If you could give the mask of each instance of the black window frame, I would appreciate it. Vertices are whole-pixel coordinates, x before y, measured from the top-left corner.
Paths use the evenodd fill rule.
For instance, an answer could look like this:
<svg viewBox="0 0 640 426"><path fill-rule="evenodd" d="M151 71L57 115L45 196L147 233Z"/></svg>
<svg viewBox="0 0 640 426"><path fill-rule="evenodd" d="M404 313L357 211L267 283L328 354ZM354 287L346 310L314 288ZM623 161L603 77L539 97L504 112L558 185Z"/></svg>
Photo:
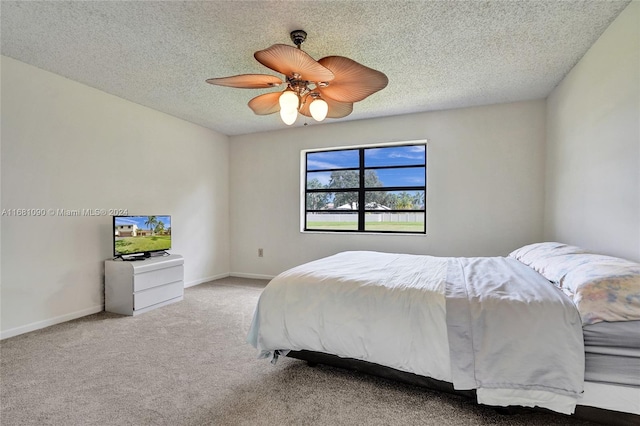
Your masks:
<svg viewBox="0 0 640 426"><path fill-rule="evenodd" d="M408 234L425 235L427 220L427 141L418 141L396 144L367 145L339 148L334 148L311 150L304 151L304 167L303 171L304 177L303 181L304 188L303 201L303 232L340 233L394 234ZM379 210L366 208L365 196L366 192L394 192L397 191L421 191L425 194L422 209L403 209ZM419 164L379 166L365 166L365 152L371 149L409 147L412 146L424 146L424 162ZM365 174L367 170L385 170L411 168L424 167L424 185L407 186L365 187ZM389 213L422 213L424 218L422 231L366 230L366 213ZM316 172L333 172L336 171L359 171L359 186L355 188L324 188L308 189L308 174ZM352 151L359 151L359 167L333 168L317 169L309 170L308 161L309 154L323 152ZM346 210L334 208L330 209L308 209L308 195L316 193L345 193L347 192L358 192L357 210ZM307 221L307 213L331 213L344 214L348 212L357 212L357 229L350 230L346 229L334 229L308 228Z"/></svg>

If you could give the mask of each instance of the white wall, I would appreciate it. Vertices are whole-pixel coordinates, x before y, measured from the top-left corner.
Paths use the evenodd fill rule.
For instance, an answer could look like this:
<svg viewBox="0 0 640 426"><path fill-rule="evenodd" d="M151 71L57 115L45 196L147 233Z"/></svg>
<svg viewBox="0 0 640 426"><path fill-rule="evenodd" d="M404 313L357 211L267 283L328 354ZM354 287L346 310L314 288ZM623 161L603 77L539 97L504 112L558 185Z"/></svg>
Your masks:
<svg viewBox="0 0 640 426"><path fill-rule="evenodd" d="M128 209L129 214L172 214L173 253L183 254L185 261L185 281L187 286L229 273L228 191L229 142L227 136L127 101L3 56L2 60L1 199L2 209L35 208L50 209L115 208ZM2 338L102 310L103 302L103 261L112 256L111 217L14 217L5 215L1 219L1 324Z"/></svg>
<svg viewBox="0 0 640 426"><path fill-rule="evenodd" d="M632 2L617 18L548 98L547 105L546 203L545 208L545 239L562 241L599 252L640 261L640 2Z"/></svg>
<svg viewBox="0 0 640 426"><path fill-rule="evenodd" d="M330 124L230 137L231 274L247 276L271 276L300 263L345 250L371 250L452 256L505 255L514 248L541 239L543 231L545 104L543 100ZM330 234L311 234L299 232L300 153L303 149L389 142L427 138L427 236ZM264 248L264 258L257 257L257 248Z"/></svg>

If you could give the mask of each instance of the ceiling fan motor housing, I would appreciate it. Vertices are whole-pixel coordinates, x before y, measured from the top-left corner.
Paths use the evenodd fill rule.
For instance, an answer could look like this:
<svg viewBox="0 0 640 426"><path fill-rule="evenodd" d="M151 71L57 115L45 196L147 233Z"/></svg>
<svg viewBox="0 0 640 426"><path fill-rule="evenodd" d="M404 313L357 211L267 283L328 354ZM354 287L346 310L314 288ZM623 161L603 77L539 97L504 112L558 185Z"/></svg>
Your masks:
<svg viewBox="0 0 640 426"><path fill-rule="evenodd" d="M304 30L295 30L290 33L290 35L291 39L295 45L299 48L302 43L306 40L307 34Z"/></svg>

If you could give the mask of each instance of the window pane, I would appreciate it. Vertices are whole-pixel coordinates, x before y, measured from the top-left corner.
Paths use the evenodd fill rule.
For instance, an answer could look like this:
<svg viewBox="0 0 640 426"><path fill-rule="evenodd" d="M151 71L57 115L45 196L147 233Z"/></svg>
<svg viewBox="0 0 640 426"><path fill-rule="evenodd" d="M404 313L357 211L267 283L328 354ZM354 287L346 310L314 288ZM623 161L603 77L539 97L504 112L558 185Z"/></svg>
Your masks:
<svg viewBox="0 0 640 426"><path fill-rule="evenodd" d="M333 196L331 200L332 208L342 210L358 210L358 192L337 192L333 194Z"/></svg>
<svg viewBox="0 0 640 426"><path fill-rule="evenodd" d="M425 186L425 167L411 167L409 168L390 169L368 170L365 171L365 187L369 188L374 187L410 186Z"/></svg>
<svg viewBox="0 0 640 426"><path fill-rule="evenodd" d="M337 170L339 171L325 172L328 173L328 179L327 188L344 189L355 189L359 188L359 178L360 174L358 170ZM309 175L313 173L308 173Z"/></svg>
<svg viewBox="0 0 640 426"><path fill-rule="evenodd" d="M425 191L367 191L365 194L365 208L368 210L425 210Z"/></svg>
<svg viewBox="0 0 640 426"><path fill-rule="evenodd" d="M365 213L365 231L381 231L404 232L424 232L425 228L424 223L425 214L423 212L391 213L380 212L382 213Z"/></svg>
<svg viewBox="0 0 640 426"><path fill-rule="evenodd" d="M331 194L325 193L306 193L306 210L325 210L329 208L329 195Z"/></svg>
<svg viewBox="0 0 640 426"><path fill-rule="evenodd" d="M307 172L307 189L321 189L325 188L346 189L357 189L359 186L359 170L337 170L339 171L325 172Z"/></svg>
<svg viewBox="0 0 640 426"><path fill-rule="evenodd" d="M419 145L415 146L397 146L377 148L365 149L365 167L382 166L409 165L422 165L426 164L425 157L426 152L424 145Z"/></svg>
<svg viewBox="0 0 640 426"><path fill-rule="evenodd" d="M343 150L341 151L328 151L307 153L307 162L306 169L307 171L316 170L337 169L352 168L359 168L359 150Z"/></svg>
<svg viewBox="0 0 640 426"><path fill-rule="evenodd" d="M329 184L332 172L307 172L307 184L306 189L316 189L327 188Z"/></svg>
<svg viewBox="0 0 640 426"><path fill-rule="evenodd" d="M312 230L357 230L358 228L357 224L358 218L356 211L350 211L346 212L336 212L306 213L307 229Z"/></svg>
<svg viewBox="0 0 640 426"><path fill-rule="evenodd" d="M317 193L306 193L306 210L330 210L332 209L349 211L352 210L357 210L358 206L358 193L353 191L349 191L345 192L341 192L329 193L325 192Z"/></svg>

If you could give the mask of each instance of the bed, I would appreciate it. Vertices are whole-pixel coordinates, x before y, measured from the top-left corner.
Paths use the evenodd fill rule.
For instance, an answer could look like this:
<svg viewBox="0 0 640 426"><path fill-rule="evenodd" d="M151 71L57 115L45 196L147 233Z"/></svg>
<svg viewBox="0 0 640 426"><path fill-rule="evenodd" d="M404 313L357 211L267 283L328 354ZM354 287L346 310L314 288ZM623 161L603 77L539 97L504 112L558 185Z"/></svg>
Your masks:
<svg viewBox="0 0 640 426"><path fill-rule="evenodd" d="M540 407L566 414L573 414L577 407L593 407L620 413L625 422L640 420L640 406L640 264L616 258L594 254L567 244L548 242L525 246L504 257L453 258L363 251L344 252L295 267L275 277L261 294L247 339L258 351L259 357L269 358L274 362L282 355L348 367L356 365L365 371L402 378L413 377L438 386L473 395L479 403L494 406L517 406Z"/></svg>

